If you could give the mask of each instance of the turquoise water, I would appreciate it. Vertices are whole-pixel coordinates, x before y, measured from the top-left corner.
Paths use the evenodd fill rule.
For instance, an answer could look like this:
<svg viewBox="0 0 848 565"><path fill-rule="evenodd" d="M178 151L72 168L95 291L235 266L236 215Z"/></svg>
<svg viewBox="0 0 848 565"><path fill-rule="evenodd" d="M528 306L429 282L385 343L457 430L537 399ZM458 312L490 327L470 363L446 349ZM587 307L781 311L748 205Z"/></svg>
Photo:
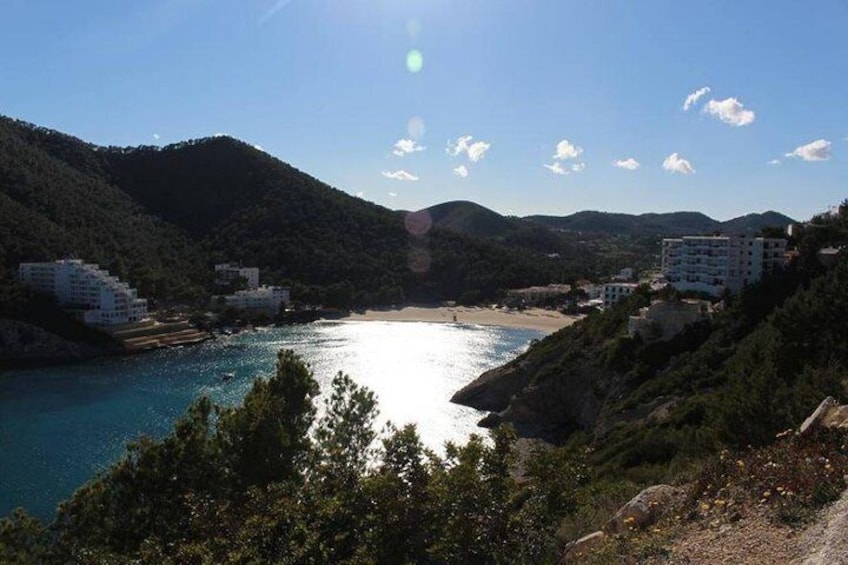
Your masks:
<svg viewBox="0 0 848 565"><path fill-rule="evenodd" d="M192 347L162 350L138 356L101 360L68 366L0 373L0 517L21 505L41 519L52 519L56 505L81 485L121 457L127 443L143 434L161 438L192 401L204 394L221 404L231 405L240 402L255 377L272 375L278 349L292 348L310 364L323 391L339 370L376 392L380 401L381 423L389 420L398 425L415 421L425 444L438 449L446 440L462 441L469 433L481 431L475 426L482 413L449 403L450 395L484 371L506 362L524 350L530 341L542 335L532 330L447 324L391 322L336 322L249 332ZM236 376L225 384L220 378L227 371Z"/></svg>

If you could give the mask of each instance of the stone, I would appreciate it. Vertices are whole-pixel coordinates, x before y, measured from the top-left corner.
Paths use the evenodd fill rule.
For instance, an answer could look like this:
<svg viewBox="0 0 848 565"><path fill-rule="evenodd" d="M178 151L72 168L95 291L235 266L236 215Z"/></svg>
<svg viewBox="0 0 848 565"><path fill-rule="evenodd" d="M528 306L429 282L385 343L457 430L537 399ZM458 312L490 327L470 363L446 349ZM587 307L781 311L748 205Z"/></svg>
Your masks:
<svg viewBox="0 0 848 565"><path fill-rule="evenodd" d="M604 531L609 534L619 534L634 530L640 530L656 522L659 517L677 500L683 495L683 489L666 485L655 485L645 489L620 508L613 518L605 525Z"/></svg>
<svg viewBox="0 0 848 565"><path fill-rule="evenodd" d="M802 436L806 435L823 426L829 414L832 410L840 408L838 403L833 397L829 396L823 400L810 416L808 416L799 429L798 434Z"/></svg>
<svg viewBox="0 0 848 565"><path fill-rule="evenodd" d="M578 563L581 558L584 557L597 548L606 537L606 534L602 531L596 531L568 544L566 547L562 557L559 562L562 565L574 563Z"/></svg>

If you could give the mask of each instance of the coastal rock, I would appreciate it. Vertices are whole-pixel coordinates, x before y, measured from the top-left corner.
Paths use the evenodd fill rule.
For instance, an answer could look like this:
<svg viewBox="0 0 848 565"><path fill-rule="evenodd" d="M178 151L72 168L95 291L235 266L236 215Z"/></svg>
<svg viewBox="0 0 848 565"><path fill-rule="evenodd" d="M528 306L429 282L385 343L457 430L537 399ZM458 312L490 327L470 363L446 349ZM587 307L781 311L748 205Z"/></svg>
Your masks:
<svg viewBox="0 0 848 565"><path fill-rule="evenodd" d="M682 489L666 485L655 485L645 489L620 508L613 518L605 525L604 531L610 534L619 534L634 530L642 529L652 524L677 500L685 493Z"/></svg>
<svg viewBox="0 0 848 565"><path fill-rule="evenodd" d="M487 372L454 395L453 402L492 412L480 421L482 427L494 427L502 423L511 423L521 437L534 437L557 441L569 430L591 427L597 423L602 404L597 383L609 381L609 374L597 369L585 366L537 383L530 383L536 369L532 363L522 360Z"/></svg>
<svg viewBox="0 0 848 565"><path fill-rule="evenodd" d="M80 360L107 353L106 349L70 341L31 324L15 320L0 319L0 367L9 367L61 362L66 361Z"/></svg>
<svg viewBox="0 0 848 565"><path fill-rule="evenodd" d="M461 389L452 396L451 402L490 412L498 412L507 408L512 397L528 385L533 374L533 370L528 363L516 361L488 371Z"/></svg>

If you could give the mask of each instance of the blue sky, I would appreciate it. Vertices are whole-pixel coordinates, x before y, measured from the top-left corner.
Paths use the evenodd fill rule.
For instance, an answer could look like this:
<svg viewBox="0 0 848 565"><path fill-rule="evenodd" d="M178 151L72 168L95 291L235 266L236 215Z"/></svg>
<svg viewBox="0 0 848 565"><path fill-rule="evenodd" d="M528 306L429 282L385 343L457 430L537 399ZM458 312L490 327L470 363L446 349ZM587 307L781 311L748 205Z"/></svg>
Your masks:
<svg viewBox="0 0 848 565"><path fill-rule="evenodd" d="M340 189L391 208L412 209L463 198L507 214L566 214L585 209L627 212L699 210L719 219L772 208L802 220L846 198L848 173L848 4L844 0L687 2L664 0L147 0L143 2L5 0L0 8L0 113L56 129L102 145L159 145L221 133L240 138ZM683 109L688 95L698 100Z"/></svg>

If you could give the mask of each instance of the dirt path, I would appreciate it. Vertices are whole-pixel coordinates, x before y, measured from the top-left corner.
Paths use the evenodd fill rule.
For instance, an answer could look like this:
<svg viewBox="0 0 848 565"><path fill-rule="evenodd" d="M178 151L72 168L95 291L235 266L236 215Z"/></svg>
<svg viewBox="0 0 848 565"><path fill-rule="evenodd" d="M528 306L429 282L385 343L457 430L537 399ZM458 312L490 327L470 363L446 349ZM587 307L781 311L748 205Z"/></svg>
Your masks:
<svg viewBox="0 0 848 565"><path fill-rule="evenodd" d="M801 540L801 552L802 558L795 562L804 565L829 565L848 564L848 490L846 490L841 497L822 513L817 522L807 529Z"/></svg>

